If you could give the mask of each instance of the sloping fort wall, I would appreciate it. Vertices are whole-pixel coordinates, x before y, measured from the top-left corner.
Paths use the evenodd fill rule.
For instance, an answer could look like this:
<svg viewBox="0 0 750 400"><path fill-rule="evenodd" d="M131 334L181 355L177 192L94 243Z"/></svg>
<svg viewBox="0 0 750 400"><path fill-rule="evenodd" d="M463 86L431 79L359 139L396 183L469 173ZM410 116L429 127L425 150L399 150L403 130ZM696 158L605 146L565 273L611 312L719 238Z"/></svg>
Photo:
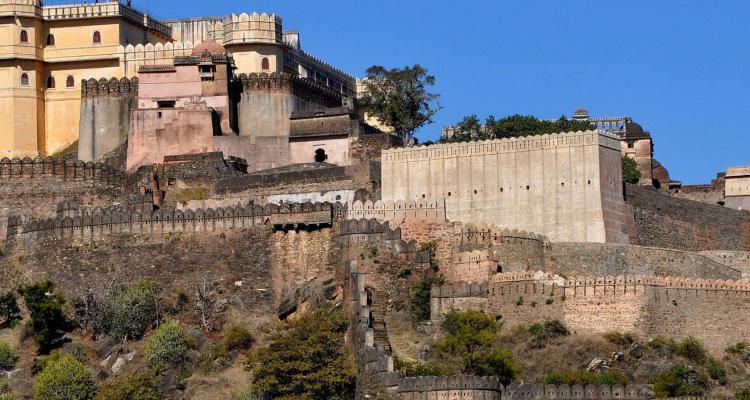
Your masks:
<svg viewBox="0 0 750 400"><path fill-rule="evenodd" d="M623 201L621 179L621 157L619 140L610 134L587 131L465 143L425 146L386 150L382 154L382 197L384 201L400 199L445 198L447 216L449 220L476 223L493 223L499 226L536 232L547 236L554 241L571 241L629 243L630 211Z"/></svg>

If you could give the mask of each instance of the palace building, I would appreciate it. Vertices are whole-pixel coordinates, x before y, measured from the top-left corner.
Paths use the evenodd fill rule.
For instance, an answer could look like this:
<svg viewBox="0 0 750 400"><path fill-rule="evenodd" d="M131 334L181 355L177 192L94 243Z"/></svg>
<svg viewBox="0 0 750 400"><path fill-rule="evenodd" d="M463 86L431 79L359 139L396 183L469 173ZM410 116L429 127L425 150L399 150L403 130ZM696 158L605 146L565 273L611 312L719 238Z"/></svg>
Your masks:
<svg viewBox="0 0 750 400"><path fill-rule="evenodd" d="M102 1L47 5L40 0L0 0L0 131L0 157L33 157L53 154L76 142L81 134L83 122L91 117L91 110L82 110L82 95L92 88L83 88L83 81L97 81L139 77L143 72L152 76L161 68L174 67L175 61L193 56L195 48L204 42L213 42L233 58L233 74L288 75L303 79L342 97L354 97L357 86L355 78L302 50L298 31L284 32L281 17L274 14L235 14L222 18L209 17L162 21L133 6L130 1ZM108 147L96 151L88 149L84 153L92 160ZM286 119L300 106L284 109ZM224 120L221 128L227 129L228 120Z"/></svg>

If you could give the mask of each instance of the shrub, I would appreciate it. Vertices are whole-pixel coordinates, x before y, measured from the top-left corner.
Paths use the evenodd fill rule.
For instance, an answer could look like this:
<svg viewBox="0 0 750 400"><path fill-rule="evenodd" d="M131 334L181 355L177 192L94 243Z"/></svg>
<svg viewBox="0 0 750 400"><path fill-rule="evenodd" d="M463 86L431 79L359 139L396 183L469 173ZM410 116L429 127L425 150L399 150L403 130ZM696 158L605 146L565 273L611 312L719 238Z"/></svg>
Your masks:
<svg viewBox="0 0 750 400"><path fill-rule="evenodd" d="M420 321L429 320L431 311L431 289L433 285L442 285L445 281L442 276L427 275L423 277L415 287L411 303L411 308L414 319Z"/></svg>
<svg viewBox="0 0 750 400"><path fill-rule="evenodd" d="M225 351L229 352L237 350L243 350L248 349L251 347L255 340L249 331L244 327L236 325L233 325L225 331L222 343Z"/></svg>
<svg viewBox="0 0 750 400"><path fill-rule="evenodd" d="M744 352L747 348L748 347L748 343L743 341L741 341L731 345L725 349L726 352L732 354L740 354Z"/></svg>
<svg viewBox="0 0 750 400"><path fill-rule="evenodd" d="M155 284L149 281L143 280L130 287L120 287L113 290L103 301L102 307L97 313L97 330L106 334L118 340L137 339L141 338L145 332L155 321L157 316L156 303L157 290Z"/></svg>
<svg viewBox="0 0 750 400"><path fill-rule="evenodd" d="M564 324L557 320L547 320L540 324L534 324L528 329L532 336L531 346L535 348L540 348L560 337L570 335L570 332Z"/></svg>
<svg viewBox="0 0 750 400"><path fill-rule="evenodd" d="M704 364L706 362L707 356L706 350L702 343L697 339L691 336L687 336L682 342L678 343L675 348L675 352L679 355L684 357L692 361L700 364Z"/></svg>
<svg viewBox="0 0 750 400"><path fill-rule="evenodd" d="M174 320L168 320L161 324L148 340L144 350L145 361L151 368L160 369L179 365L185 358L188 348L186 337L183 330L178 321Z"/></svg>
<svg viewBox="0 0 750 400"><path fill-rule="evenodd" d="M654 386L654 393L658 398L685 396L702 396L708 387L708 377L693 368L683 365L675 365L669 372L657 375L651 378L651 382Z"/></svg>
<svg viewBox="0 0 750 400"><path fill-rule="evenodd" d="M6 342L0 342L0 371L9 371L13 370L18 359L18 355L17 351Z"/></svg>
<svg viewBox="0 0 750 400"><path fill-rule="evenodd" d="M254 393L252 389L248 388L249 389L244 389L239 392L233 396L233 400L262 400L262 398Z"/></svg>
<svg viewBox="0 0 750 400"><path fill-rule="evenodd" d="M503 385L508 385L511 381L522 369L521 364L516 361L510 351L502 349L492 349L485 351L476 351L469 354L465 357L465 361L464 373L480 376L493 376L498 378Z"/></svg>
<svg viewBox="0 0 750 400"><path fill-rule="evenodd" d="M34 389L34 400L89 400L94 399L97 393L97 386L91 374L81 362L70 356L63 354L53 361L49 362L42 372L38 375Z"/></svg>
<svg viewBox="0 0 750 400"><path fill-rule="evenodd" d="M33 337L35 341L39 346L41 351L47 351L51 347L53 342L58 336L58 330L63 329L66 321L62 308L65 302L62 296L54 293L54 285L51 281L46 281L21 288L20 291L23 295L27 306L31 314L31 327L34 333Z"/></svg>
<svg viewBox="0 0 750 400"><path fill-rule="evenodd" d="M719 384L724 385L727 383L726 371L723 365L713 358L709 357L707 360L707 371L710 378L718 382Z"/></svg>
<svg viewBox="0 0 750 400"><path fill-rule="evenodd" d="M735 400L750 400L750 389L740 389L735 392Z"/></svg>
<svg viewBox="0 0 750 400"><path fill-rule="evenodd" d="M3 380L0 380L0 400L15 400L15 396L11 390L10 389L8 382Z"/></svg>
<svg viewBox="0 0 750 400"><path fill-rule="evenodd" d="M662 356L668 355L674 352L677 348L677 344L674 340L665 338L660 336L657 336L651 340L646 344L650 347L657 351Z"/></svg>
<svg viewBox="0 0 750 400"><path fill-rule="evenodd" d="M342 400L354 398L356 369L349 359L343 340L348 324L348 320L345 314L339 311L330 311L326 308L320 308L304 315L297 320L283 323L268 336L269 346L254 350L250 355L248 365L254 373L254 389L265 398Z"/></svg>
<svg viewBox="0 0 750 400"><path fill-rule="evenodd" d="M4 295L0 296L0 329L11 328L16 326L17 322L21 320L20 309L18 305L16 295L11 292Z"/></svg>
<svg viewBox="0 0 750 400"><path fill-rule="evenodd" d="M114 379L106 383L101 388L101 390L95 400L157 400L161 399L161 392L153 375L149 373L138 373L131 375L125 375Z"/></svg>
<svg viewBox="0 0 750 400"><path fill-rule="evenodd" d="M624 334L620 332L610 332L603 335L603 336L607 341L616 345L625 347L635 342L635 340L632 335L628 334Z"/></svg>
<svg viewBox="0 0 750 400"><path fill-rule="evenodd" d="M399 372L400 376L405 377L430 376L452 376L457 375L457 371L450 366L436 363L425 363L417 361L408 361L395 357L394 362L394 369Z"/></svg>

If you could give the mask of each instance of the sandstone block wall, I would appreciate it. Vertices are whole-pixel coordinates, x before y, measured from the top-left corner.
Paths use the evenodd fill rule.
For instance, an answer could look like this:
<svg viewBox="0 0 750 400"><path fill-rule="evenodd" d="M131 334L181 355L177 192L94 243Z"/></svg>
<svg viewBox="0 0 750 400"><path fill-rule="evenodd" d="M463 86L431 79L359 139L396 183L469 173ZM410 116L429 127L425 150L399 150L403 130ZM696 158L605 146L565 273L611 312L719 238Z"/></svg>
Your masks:
<svg viewBox="0 0 750 400"><path fill-rule="evenodd" d="M578 243L551 243L544 251L544 271L565 276L648 275L722 279L742 279L742 269L732 265L730 260L719 257L708 257L704 254L664 248L610 244Z"/></svg>
<svg viewBox="0 0 750 400"><path fill-rule="evenodd" d="M628 208L623 202L621 182L621 153L618 139L607 134L589 131L456 144L426 146L388 150L382 152L382 197L385 201L398 199L445 198L447 216L449 220L476 223L493 223L499 226L527 230L544 234L552 240L567 241L629 243L628 232Z"/></svg>
<svg viewBox="0 0 750 400"><path fill-rule="evenodd" d="M634 209L638 241L639 245L671 248L692 251L719 250L750 251L750 211L733 210L728 208L674 197L642 186L627 185L626 200Z"/></svg>
<svg viewBox="0 0 750 400"><path fill-rule="evenodd" d="M55 213L55 203L66 200L77 200L82 204L93 206L109 204L121 196L122 192L121 188L124 183L124 176L107 166L99 164L43 159L9 159L5 158L0 161L0 241L5 240L9 217L18 214L25 214L32 218L43 218Z"/></svg>
<svg viewBox="0 0 750 400"><path fill-rule="evenodd" d="M432 319L437 322L449 310L480 309L492 315L500 315L508 326L536 323L548 319L561 320L571 331L588 334L602 334L614 331L629 332L649 338L659 335L679 339L692 335L702 340L709 350L718 354L728 345L750 339L750 281L714 280L645 276L615 276L592 278L562 278L556 275L538 272L534 273L497 273L489 284L459 283L432 287Z"/></svg>
<svg viewBox="0 0 750 400"><path fill-rule="evenodd" d="M81 85L82 91L79 130L78 158L84 162L99 161L108 153L127 141L130 128L130 111L137 108L138 86L138 78L125 78L119 79L113 78L108 81L106 79L83 81Z"/></svg>

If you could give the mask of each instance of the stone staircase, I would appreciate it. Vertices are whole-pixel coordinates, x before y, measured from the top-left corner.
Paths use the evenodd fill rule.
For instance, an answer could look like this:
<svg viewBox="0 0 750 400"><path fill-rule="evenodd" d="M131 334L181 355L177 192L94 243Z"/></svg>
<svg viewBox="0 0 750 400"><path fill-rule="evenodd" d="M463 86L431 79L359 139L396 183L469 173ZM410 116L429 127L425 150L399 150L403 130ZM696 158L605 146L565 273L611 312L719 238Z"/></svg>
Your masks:
<svg viewBox="0 0 750 400"><path fill-rule="evenodd" d="M378 301L380 296L377 296L371 292L371 299L372 303L370 306L372 328L374 332L374 343L375 347L382 347L386 354L391 354L392 350L388 336L385 319L385 309L382 304L382 300Z"/></svg>

